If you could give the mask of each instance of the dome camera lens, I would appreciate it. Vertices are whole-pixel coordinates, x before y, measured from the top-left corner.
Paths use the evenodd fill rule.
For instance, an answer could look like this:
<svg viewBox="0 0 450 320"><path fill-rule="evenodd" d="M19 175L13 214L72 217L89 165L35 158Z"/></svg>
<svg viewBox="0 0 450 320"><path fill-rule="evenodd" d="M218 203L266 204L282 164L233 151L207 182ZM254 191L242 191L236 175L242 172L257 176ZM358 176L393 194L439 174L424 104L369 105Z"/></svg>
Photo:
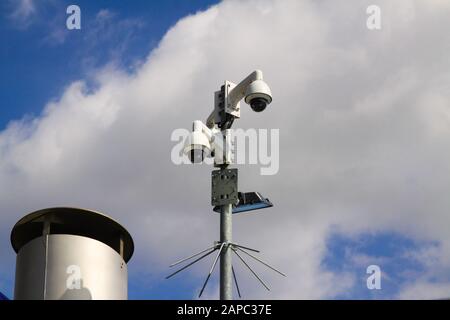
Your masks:
<svg viewBox="0 0 450 320"><path fill-rule="evenodd" d="M202 163L204 159L204 151L201 149L195 149L195 148L191 150L189 154L190 161L193 163Z"/></svg>
<svg viewBox="0 0 450 320"><path fill-rule="evenodd" d="M263 98L257 97L259 98L253 98L250 103L251 108L256 112L260 112L264 110L265 109L267 105L267 101Z"/></svg>

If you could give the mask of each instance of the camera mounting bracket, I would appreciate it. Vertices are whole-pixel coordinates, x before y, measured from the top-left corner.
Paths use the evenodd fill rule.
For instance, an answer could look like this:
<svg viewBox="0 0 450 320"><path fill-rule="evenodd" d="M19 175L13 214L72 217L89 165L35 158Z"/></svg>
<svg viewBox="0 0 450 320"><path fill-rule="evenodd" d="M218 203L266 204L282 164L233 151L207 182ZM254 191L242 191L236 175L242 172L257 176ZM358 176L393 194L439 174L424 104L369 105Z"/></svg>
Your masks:
<svg viewBox="0 0 450 320"><path fill-rule="evenodd" d="M231 169L227 169L213 170L211 174L212 180L212 189L211 202L212 206L220 206L230 204L235 204L239 201L238 194L238 169L235 168Z"/></svg>

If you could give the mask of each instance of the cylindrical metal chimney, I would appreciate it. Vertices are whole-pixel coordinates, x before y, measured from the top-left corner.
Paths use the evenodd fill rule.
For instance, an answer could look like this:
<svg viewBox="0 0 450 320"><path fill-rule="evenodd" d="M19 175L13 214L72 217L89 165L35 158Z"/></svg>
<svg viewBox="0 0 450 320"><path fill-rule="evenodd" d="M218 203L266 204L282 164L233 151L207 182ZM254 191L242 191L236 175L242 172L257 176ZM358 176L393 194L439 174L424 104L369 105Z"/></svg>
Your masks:
<svg viewBox="0 0 450 320"><path fill-rule="evenodd" d="M132 238L126 229L109 217L101 213L89 210L74 208L61 207L40 210L27 215L17 222L11 233L11 243L17 254L14 299L36 299L40 300L71 299L127 299L128 278L127 273L127 263L133 254L134 246Z"/></svg>

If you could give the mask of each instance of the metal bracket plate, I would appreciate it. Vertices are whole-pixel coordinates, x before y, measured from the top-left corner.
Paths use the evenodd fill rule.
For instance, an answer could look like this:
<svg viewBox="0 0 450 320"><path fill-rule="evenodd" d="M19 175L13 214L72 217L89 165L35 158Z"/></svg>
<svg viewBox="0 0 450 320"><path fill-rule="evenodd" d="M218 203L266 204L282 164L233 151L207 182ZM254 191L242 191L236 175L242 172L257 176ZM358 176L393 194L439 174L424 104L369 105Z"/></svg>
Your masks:
<svg viewBox="0 0 450 320"><path fill-rule="evenodd" d="M235 204L239 201L238 196L238 169L234 168L232 169L228 169L214 170L211 175L212 179L212 191L211 202L212 206L219 206L229 204Z"/></svg>
<svg viewBox="0 0 450 320"><path fill-rule="evenodd" d="M225 81L225 112L235 117L236 118L240 118L240 102L237 102L235 106L229 100L228 96L231 91L237 85L234 83L229 81Z"/></svg>

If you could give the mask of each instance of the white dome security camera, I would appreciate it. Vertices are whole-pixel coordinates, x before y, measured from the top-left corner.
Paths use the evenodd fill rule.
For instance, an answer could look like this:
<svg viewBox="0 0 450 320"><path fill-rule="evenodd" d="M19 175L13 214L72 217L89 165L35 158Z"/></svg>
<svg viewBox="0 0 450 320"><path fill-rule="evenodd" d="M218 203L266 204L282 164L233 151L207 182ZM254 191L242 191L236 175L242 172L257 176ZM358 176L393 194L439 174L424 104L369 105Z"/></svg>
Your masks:
<svg viewBox="0 0 450 320"><path fill-rule="evenodd" d="M251 108L256 112L260 112L264 110L268 104L272 103L272 96L271 91L268 85L262 80L255 80L249 84L246 90L245 95L245 102L250 105Z"/></svg>
<svg viewBox="0 0 450 320"><path fill-rule="evenodd" d="M230 134L227 130L231 128L233 122L236 118L240 118L240 101L243 100L256 112L262 112L272 101L272 94L268 85L263 79L263 74L261 70L255 70L243 80L237 84L230 81L225 81L225 84L221 86L220 90L215 92L214 101L214 111L209 115L205 124L199 120L193 121L193 130L186 140L184 152L192 163L201 163L208 157L214 158L214 166L220 167L231 163L231 153L232 143ZM215 141L214 134L219 134L223 138L221 143Z"/></svg>
<svg viewBox="0 0 450 320"><path fill-rule="evenodd" d="M272 101L272 93L267 83L263 79L263 74L261 70L255 70L237 85L229 81L225 81L225 88L224 92L217 92L220 96L224 96L225 113L228 114L234 118L240 118L240 108L239 104L242 99L256 112L262 112ZM218 123L219 116L217 111L211 115L212 119L208 118L207 124ZM215 109L220 110L220 99L216 99L217 101Z"/></svg>
<svg viewBox="0 0 450 320"><path fill-rule="evenodd" d="M186 141L184 152L192 163L202 163L205 158L209 156L211 152L211 148L209 140L207 136L203 132L199 131L192 131L189 135Z"/></svg>
<svg viewBox="0 0 450 320"><path fill-rule="evenodd" d="M200 120L193 121L193 131L190 133L185 142L184 152L192 163L202 163L206 157L211 157L213 148L211 144L213 140L213 131L206 127Z"/></svg>

